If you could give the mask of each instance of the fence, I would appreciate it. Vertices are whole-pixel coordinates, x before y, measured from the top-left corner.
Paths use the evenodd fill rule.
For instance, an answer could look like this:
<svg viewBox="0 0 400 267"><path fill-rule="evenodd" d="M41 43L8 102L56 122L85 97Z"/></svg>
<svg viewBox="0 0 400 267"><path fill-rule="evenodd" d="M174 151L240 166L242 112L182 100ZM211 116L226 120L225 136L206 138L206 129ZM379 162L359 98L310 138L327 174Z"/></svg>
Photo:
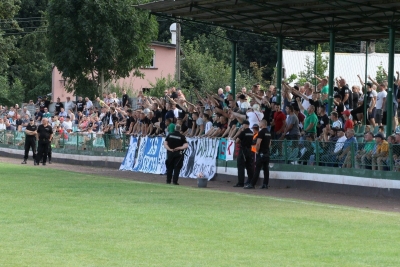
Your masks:
<svg viewBox="0 0 400 267"><path fill-rule="evenodd" d="M106 134L88 133L74 132L72 133L58 133L54 134L51 144L53 152L56 152L70 154L103 155L111 155L123 157L124 156L129 145L129 136L123 135ZM18 149L24 149L25 137L25 133L16 131L2 131L0 134L0 146Z"/></svg>
<svg viewBox="0 0 400 267"><path fill-rule="evenodd" d="M384 171L400 171L400 144L389 144L389 152L385 155L376 153L376 146L375 142L366 143L362 142L348 144L335 142L307 141L296 141L290 140L276 141L272 142L270 153L271 162L282 164L297 165L306 165L342 168L349 168L366 169ZM119 157L124 157L128 148L130 136L122 135L87 133L74 132L74 133L55 134L52 143L52 151L67 154L106 155L113 155ZM0 146L18 149L24 149L25 133L16 131L2 131L0 134Z"/></svg>

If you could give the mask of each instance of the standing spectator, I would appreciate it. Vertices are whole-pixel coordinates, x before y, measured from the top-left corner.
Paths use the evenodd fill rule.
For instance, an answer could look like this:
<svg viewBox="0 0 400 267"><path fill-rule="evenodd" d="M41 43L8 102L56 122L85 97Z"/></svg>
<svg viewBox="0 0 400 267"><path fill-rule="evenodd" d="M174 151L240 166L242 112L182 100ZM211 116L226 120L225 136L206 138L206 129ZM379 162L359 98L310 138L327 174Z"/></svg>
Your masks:
<svg viewBox="0 0 400 267"><path fill-rule="evenodd" d="M282 136L280 138L281 140L285 139L290 140L299 140L300 134L298 117L294 114L294 110L293 106L286 106L286 111L288 115L286 119L286 124L285 129Z"/></svg>
<svg viewBox="0 0 400 267"><path fill-rule="evenodd" d="M267 123L265 119L260 122L260 127L261 129L258 134L256 144L256 165L253 177L250 184L249 184L243 188L248 189L254 189L259 177L262 168L264 172L264 180L261 189L268 189L269 179L269 163L270 155L271 135L267 129Z"/></svg>
<svg viewBox="0 0 400 267"><path fill-rule="evenodd" d="M386 95L387 97L386 87L385 83L381 83L380 87L381 91L379 92L377 96L376 109L375 121L380 127L382 124L383 113L386 106Z"/></svg>
<svg viewBox="0 0 400 267"><path fill-rule="evenodd" d="M351 111L347 110L343 112L342 113L345 123L344 124L344 130L347 131L347 129L352 129L354 128L354 124L352 120L350 118L350 112Z"/></svg>
<svg viewBox="0 0 400 267"><path fill-rule="evenodd" d="M124 89L123 88L122 95L122 107L125 107L128 103L129 105L129 97L126 90Z"/></svg>
<svg viewBox="0 0 400 267"><path fill-rule="evenodd" d="M44 100L43 98L44 102L45 109L46 107L49 111L49 109L51 102L48 98L48 96L44 96Z"/></svg>
<svg viewBox="0 0 400 267"><path fill-rule="evenodd" d="M274 131L271 133L273 134L272 138L275 140L276 140L280 139L285 129L286 116L285 115L281 110L280 108L280 104L279 103L275 103L275 112L273 116L273 120L271 124L273 127L274 125Z"/></svg>
<svg viewBox="0 0 400 267"><path fill-rule="evenodd" d="M39 161L40 163L43 158L43 165L46 165L49 144L52 140L53 136L53 131L51 127L48 123L48 119L44 118L43 120L42 118L42 124L38 126L37 132L38 142L38 154L36 158L34 166L35 165L39 165Z"/></svg>
<svg viewBox="0 0 400 267"><path fill-rule="evenodd" d="M240 143L240 150L237 161L238 173L238 183L233 186L236 187L244 187L245 168L247 172L248 180L251 181L253 177L254 169L254 157L251 151L253 140L253 132L249 128L249 121L243 121L242 125L243 130L237 138L235 143Z"/></svg>
<svg viewBox="0 0 400 267"><path fill-rule="evenodd" d="M298 103L298 104L301 111L303 111L303 112L306 117L304 123L304 131L305 133L313 136L314 138L311 139L315 139L315 138L317 131L318 118L316 114L315 113L315 107L312 105L311 104L307 110L304 110L304 108L300 102L299 100Z"/></svg>
<svg viewBox="0 0 400 267"><path fill-rule="evenodd" d="M72 102L70 97L65 98L68 100L66 101L64 107L65 111L68 111L72 109L72 111L75 107L75 104Z"/></svg>
<svg viewBox="0 0 400 267"><path fill-rule="evenodd" d="M86 111L86 115L88 115L89 110L93 108L93 104L91 100L87 97L85 99L85 104L84 108Z"/></svg>
<svg viewBox="0 0 400 267"><path fill-rule="evenodd" d="M76 109L77 113L85 111L84 110L85 103L82 98L83 97L78 97L78 100L76 102Z"/></svg>
<svg viewBox="0 0 400 267"><path fill-rule="evenodd" d="M32 149L33 155L33 159L35 162L36 156L36 144L37 128L38 128L35 124L33 118L31 118L28 125L27 124L25 132L26 136L25 143L24 149L25 148L24 158L22 163L20 164L27 164L28 155L30 150L31 149Z"/></svg>
<svg viewBox="0 0 400 267"><path fill-rule="evenodd" d="M327 114L326 115L326 110L325 106L320 106L317 111L318 115L317 136L320 136L325 128L326 127L329 125L329 118ZM341 128L341 126L339 125L336 127Z"/></svg>
<svg viewBox="0 0 400 267"><path fill-rule="evenodd" d="M339 81L339 85L340 87L338 91L338 94L341 96L342 100L343 103L346 108L347 109L352 110L353 108L353 96L352 92L349 88L347 84L345 79L341 78Z"/></svg>
<svg viewBox="0 0 400 267"><path fill-rule="evenodd" d="M61 112L61 108L64 108L64 104L60 102L60 98L57 98L57 100L55 104L55 114L57 115Z"/></svg>

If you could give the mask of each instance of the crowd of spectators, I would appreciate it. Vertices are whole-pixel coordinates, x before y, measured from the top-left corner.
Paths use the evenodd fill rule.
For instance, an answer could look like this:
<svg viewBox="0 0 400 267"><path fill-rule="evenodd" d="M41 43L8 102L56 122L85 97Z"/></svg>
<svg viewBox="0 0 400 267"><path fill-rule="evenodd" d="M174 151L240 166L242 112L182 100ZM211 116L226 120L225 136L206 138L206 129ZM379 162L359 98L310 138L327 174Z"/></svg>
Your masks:
<svg viewBox="0 0 400 267"><path fill-rule="evenodd" d="M140 91L136 103L131 103L125 90L120 100L115 93L104 93L102 97L96 97L93 102L88 98L79 97L75 103L68 98L63 104L58 98L55 104L54 113L50 114L50 101L45 97L41 98L35 103L31 101L21 109L18 105L9 108L0 106L0 130L18 131L23 132L31 117L39 124L42 118L49 118L56 133L66 134L76 132L105 135L111 138L120 138L130 136L165 136L174 131L175 125L180 125L182 134L188 137L202 137L236 139L241 132L241 123L245 120L249 121L251 130L264 118L268 123L268 128L272 135L276 149L272 149L271 156L282 154L282 140L290 141L291 148L298 147L298 152L291 164L316 164L316 154L319 154L319 164L348 168L352 167L385 170L389 164L389 155L393 155L395 170L400 169L400 149L389 150L400 145L400 129L397 125L398 105L400 98L398 87L400 81L398 72L393 84L393 135L385 137L385 112L388 81L378 83L370 77L366 84L359 76L360 84L349 86L344 78L337 77L335 87L333 112L327 113L329 96L328 79L316 77L319 82L316 87L307 82L301 86L291 86L282 82L282 101L278 104L277 89L272 85L262 90L259 84L254 84L250 90L244 87L236 94L232 94L230 86L219 88L216 94L194 91L197 100L189 102L182 91L174 87L165 89L163 97L146 96ZM367 124L362 126L364 109L364 95L366 96Z"/></svg>

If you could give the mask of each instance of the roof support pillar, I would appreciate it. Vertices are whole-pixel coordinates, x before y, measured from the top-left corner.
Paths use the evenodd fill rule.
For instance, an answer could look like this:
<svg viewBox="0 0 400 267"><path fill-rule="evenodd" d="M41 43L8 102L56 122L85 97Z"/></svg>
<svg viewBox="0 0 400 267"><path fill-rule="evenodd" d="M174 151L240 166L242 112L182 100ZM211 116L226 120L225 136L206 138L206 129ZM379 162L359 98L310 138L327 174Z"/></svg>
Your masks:
<svg viewBox="0 0 400 267"><path fill-rule="evenodd" d="M366 48L365 55L366 53L365 64L365 75L364 92L363 97L364 95L363 106L364 110L363 111L363 125L366 125L367 119L368 121L367 104L367 96L368 88L367 90L368 72L368 61L369 43L371 42L367 41L366 42Z"/></svg>
<svg viewBox="0 0 400 267"><path fill-rule="evenodd" d="M331 29L330 34L330 43L329 62L329 80L328 82L329 86L328 111L328 115L334 109L333 102L334 85L334 81L335 55L335 31Z"/></svg>
<svg viewBox="0 0 400 267"><path fill-rule="evenodd" d="M277 94L276 97L276 102L281 105L281 97L282 77L282 61L283 55L282 57L283 51L283 36L279 36L278 38L277 49L277 69L276 89Z"/></svg>
<svg viewBox="0 0 400 267"><path fill-rule="evenodd" d="M232 47L231 58L231 92L235 98L236 92L236 71L237 53L237 42L232 41L231 43Z"/></svg>
<svg viewBox="0 0 400 267"><path fill-rule="evenodd" d="M393 123L392 125L393 115L393 107L394 79L393 81L394 74L394 70L395 42L395 30L394 26L390 26L389 33L389 58L388 63L389 61L388 72L388 87L386 103L387 118L386 127L386 135L387 137L391 135L392 133L392 129Z"/></svg>
<svg viewBox="0 0 400 267"><path fill-rule="evenodd" d="M315 43L314 48L314 75L317 75L317 55L318 45L319 44ZM314 79L314 90L316 93L317 89L317 79Z"/></svg>

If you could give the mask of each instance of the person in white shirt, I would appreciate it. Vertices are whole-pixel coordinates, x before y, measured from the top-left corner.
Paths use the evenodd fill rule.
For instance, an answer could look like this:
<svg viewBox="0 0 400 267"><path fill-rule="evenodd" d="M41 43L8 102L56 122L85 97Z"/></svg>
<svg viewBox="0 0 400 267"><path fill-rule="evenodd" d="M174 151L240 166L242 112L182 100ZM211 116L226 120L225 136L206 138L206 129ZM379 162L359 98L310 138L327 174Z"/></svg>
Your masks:
<svg viewBox="0 0 400 267"><path fill-rule="evenodd" d="M203 114L203 120L205 125L205 129L204 134L208 133L213 127L213 125L210 119L210 116L207 114Z"/></svg>
<svg viewBox="0 0 400 267"><path fill-rule="evenodd" d="M1 117L0 120L0 131L2 131L6 130L6 126L3 119Z"/></svg>
<svg viewBox="0 0 400 267"><path fill-rule="evenodd" d="M68 132L71 132L72 130L72 122L70 117L68 116L67 116L65 121L61 124L64 129Z"/></svg>
<svg viewBox="0 0 400 267"><path fill-rule="evenodd" d="M332 111L334 112L331 112L331 117L330 115L332 122L332 128L336 128L338 129L342 128L342 124L338 117L338 113L336 111Z"/></svg>
<svg viewBox="0 0 400 267"><path fill-rule="evenodd" d="M386 104L386 96L387 98L386 86L383 82L380 86L381 90L377 95L376 108L375 121L380 127L382 124L383 112L385 108Z"/></svg>
<svg viewBox="0 0 400 267"><path fill-rule="evenodd" d="M248 110L246 114L249 122L250 123L250 127L248 128L252 129L254 124L260 124L261 120L263 119L264 115L261 111L260 113L260 107L258 104L254 104L251 109Z"/></svg>
<svg viewBox="0 0 400 267"><path fill-rule="evenodd" d="M86 110L88 110L93 107L93 104L91 100L87 97L85 98L86 106Z"/></svg>
<svg viewBox="0 0 400 267"><path fill-rule="evenodd" d="M67 100L64 105L65 110L68 111L72 109L74 109L75 105L73 102L74 101L71 101L70 97L65 98L67 99Z"/></svg>

